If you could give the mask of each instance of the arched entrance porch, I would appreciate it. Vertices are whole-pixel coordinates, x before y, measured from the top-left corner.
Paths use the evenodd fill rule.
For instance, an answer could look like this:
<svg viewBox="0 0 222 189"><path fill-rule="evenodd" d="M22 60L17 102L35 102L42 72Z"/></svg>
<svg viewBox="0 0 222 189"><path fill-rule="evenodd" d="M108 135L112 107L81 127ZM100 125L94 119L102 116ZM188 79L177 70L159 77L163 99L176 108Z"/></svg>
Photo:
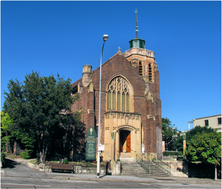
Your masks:
<svg viewBox="0 0 222 189"><path fill-rule="evenodd" d="M136 154L141 154L142 135L141 128L141 116L140 114L130 113L121 113L113 111L111 112L106 112L105 115L104 139L105 149L102 155L105 158L103 159L108 161L114 159L115 161L119 159L121 160L121 157L134 159L136 158Z"/></svg>

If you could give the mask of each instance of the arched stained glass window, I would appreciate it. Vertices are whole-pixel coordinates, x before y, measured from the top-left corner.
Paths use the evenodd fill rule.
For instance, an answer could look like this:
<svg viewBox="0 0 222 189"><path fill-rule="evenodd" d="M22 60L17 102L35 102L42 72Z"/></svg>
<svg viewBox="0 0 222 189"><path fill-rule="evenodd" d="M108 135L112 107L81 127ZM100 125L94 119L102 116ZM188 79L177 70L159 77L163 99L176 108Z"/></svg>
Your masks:
<svg viewBox="0 0 222 189"><path fill-rule="evenodd" d="M130 111L130 88L129 84L123 77L119 76L118 76L111 81L108 87L107 98L107 109L109 110L126 111Z"/></svg>

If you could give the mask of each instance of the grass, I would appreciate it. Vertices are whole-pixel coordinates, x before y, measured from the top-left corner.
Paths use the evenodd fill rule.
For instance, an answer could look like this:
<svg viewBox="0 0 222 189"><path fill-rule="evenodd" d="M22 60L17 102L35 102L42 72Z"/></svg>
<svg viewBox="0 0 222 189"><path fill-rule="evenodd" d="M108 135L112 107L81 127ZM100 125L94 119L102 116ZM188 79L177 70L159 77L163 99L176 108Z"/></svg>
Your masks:
<svg viewBox="0 0 222 189"><path fill-rule="evenodd" d="M30 161L29 162L29 163L34 164L38 164L38 161L36 160L32 160Z"/></svg>

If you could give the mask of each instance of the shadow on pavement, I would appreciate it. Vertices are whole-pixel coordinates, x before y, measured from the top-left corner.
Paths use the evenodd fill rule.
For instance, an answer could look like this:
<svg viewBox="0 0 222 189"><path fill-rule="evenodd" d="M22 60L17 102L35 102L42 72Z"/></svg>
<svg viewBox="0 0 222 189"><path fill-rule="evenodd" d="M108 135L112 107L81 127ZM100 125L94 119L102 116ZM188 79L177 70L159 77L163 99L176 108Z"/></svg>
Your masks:
<svg viewBox="0 0 222 189"><path fill-rule="evenodd" d="M4 168L15 168L15 165L19 165L20 163L14 161L6 158L5 160L5 164Z"/></svg>

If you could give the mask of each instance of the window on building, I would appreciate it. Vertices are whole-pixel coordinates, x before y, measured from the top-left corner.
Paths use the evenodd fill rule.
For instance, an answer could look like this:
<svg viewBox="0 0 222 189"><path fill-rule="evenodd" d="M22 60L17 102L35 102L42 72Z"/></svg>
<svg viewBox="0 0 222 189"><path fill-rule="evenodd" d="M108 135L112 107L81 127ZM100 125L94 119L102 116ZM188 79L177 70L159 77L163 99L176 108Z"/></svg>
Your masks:
<svg viewBox="0 0 222 189"><path fill-rule="evenodd" d="M205 122L205 126L209 126L209 120L204 120Z"/></svg>
<svg viewBox="0 0 222 189"><path fill-rule="evenodd" d="M108 87L107 98L107 109L110 110L126 111L130 111L130 91L128 82L123 78L119 76L119 77L114 78L110 83Z"/></svg>
<svg viewBox="0 0 222 189"><path fill-rule="evenodd" d="M76 94L78 91L78 86L75 86L72 90L72 94Z"/></svg>
<svg viewBox="0 0 222 189"><path fill-rule="evenodd" d="M116 96L115 89L112 94L112 109L115 110L116 110Z"/></svg>
<svg viewBox="0 0 222 189"><path fill-rule="evenodd" d="M119 112L120 108L120 99L121 95L119 91L118 90L117 97L117 109Z"/></svg>
<svg viewBox="0 0 222 189"><path fill-rule="evenodd" d="M218 125L222 124L221 123L221 118L218 118Z"/></svg>
<svg viewBox="0 0 222 189"><path fill-rule="evenodd" d="M139 73L142 77L143 72L142 68L142 64L143 63L139 62Z"/></svg>
<svg viewBox="0 0 222 189"><path fill-rule="evenodd" d="M150 62L149 65L149 81L152 82L152 68Z"/></svg>
<svg viewBox="0 0 222 189"><path fill-rule="evenodd" d="M107 102L107 107L110 111L111 107L111 91L109 89L108 93Z"/></svg>
<svg viewBox="0 0 222 189"><path fill-rule="evenodd" d="M129 93L127 93L126 96L126 111L129 111Z"/></svg>

